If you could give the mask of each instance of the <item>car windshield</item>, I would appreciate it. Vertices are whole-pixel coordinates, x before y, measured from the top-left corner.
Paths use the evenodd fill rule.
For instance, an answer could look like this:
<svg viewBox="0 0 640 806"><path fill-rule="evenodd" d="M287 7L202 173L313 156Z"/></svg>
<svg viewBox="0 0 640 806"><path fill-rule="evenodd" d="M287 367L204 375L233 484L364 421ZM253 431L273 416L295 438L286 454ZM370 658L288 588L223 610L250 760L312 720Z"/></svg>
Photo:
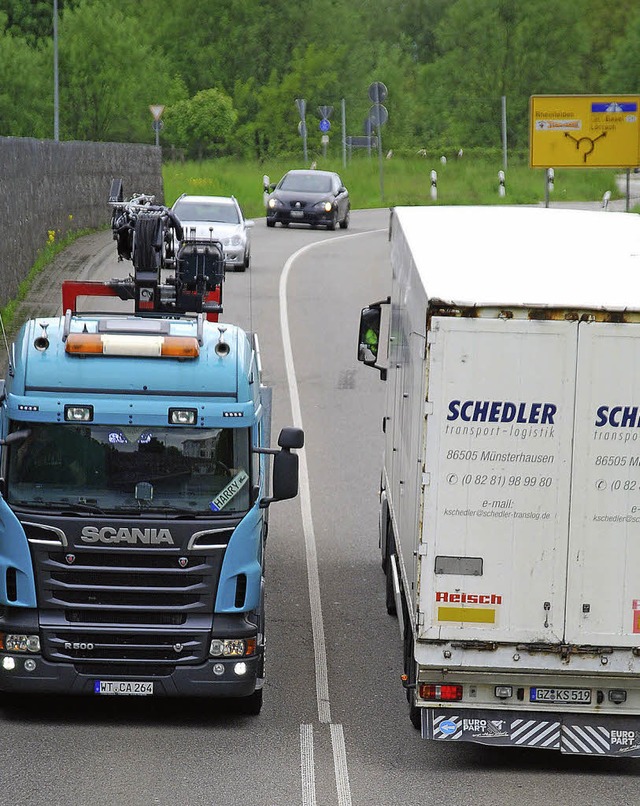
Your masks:
<svg viewBox="0 0 640 806"><path fill-rule="evenodd" d="M240 219L237 208L232 204L220 202L209 202L205 200L183 200L178 202L173 206L173 211L177 216L180 221L193 221L216 222L232 224L236 224L240 223Z"/></svg>
<svg viewBox="0 0 640 806"><path fill-rule="evenodd" d="M246 511L250 505L249 460L249 431L245 428L197 429L193 428L24 423L14 422L12 430L28 429L31 434L24 440L9 447L6 500L14 506L35 509L72 509L76 506L101 512L143 511L147 514L158 512L198 516Z"/></svg>
<svg viewBox="0 0 640 806"><path fill-rule="evenodd" d="M331 191L331 177L321 174L295 174L289 173L282 178L279 188L288 191L301 191L308 192L327 193Z"/></svg>

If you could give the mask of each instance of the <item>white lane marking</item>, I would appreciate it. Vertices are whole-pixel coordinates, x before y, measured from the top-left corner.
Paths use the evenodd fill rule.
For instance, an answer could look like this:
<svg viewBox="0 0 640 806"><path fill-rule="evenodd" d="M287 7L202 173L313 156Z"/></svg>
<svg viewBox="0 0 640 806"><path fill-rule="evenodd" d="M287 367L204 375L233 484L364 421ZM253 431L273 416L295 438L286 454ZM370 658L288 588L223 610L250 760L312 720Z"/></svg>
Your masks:
<svg viewBox="0 0 640 806"><path fill-rule="evenodd" d="M313 726L309 724L300 724L300 731L301 776L302 794L302 806L316 806L315 777L313 736Z"/></svg>
<svg viewBox="0 0 640 806"><path fill-rule="evenodd" d="M299 475L300 479L299 489L305 545L314 647L318 717L321 723L331 723L325 636L322 614L319 577L315 536L311 511L310 488L305 448L299 451L300 463ZM279 286L280 320L287 379L294 426L303 428L303 424L290 334L286 291L289 273L294 262L298 257L314 247L332 242L336 239L329 239L305 246L290 256L282 270ZM300 729L302 792L302 806L315 806L315 776L313 750L313 725L301 724ZM339 806L351 806L351 798L343 730L341 725L330 724L335 776ZM386 231L385 228L340 237L351 238Z"/></svg>
<svg viewBox="0 0 640 806"><path fill-rule="evenodd" d="M331 722L325 635L323 622L316 545L311 509L311 502L306 449L301 449L299 453L299 491L305 543L315 660L316 690L319 722L327 724ZM301 412L288 318L287 283L291 267L297 258L314 248L334 244L337 239L331 238L306 245L292 254L285 263L281 274L279 286L280 320L286 371L294 426L303 428ZM385 231L387 228L341 236L341 240Z"/></svg>
<svg viewBox="0 0 640 806"><path fill-rule="evenodd" d="M346 756L346 752L343 728L341 724L331 724L330 727L333 752L336 783L339 806L351 806L351 796Z"/></svg>

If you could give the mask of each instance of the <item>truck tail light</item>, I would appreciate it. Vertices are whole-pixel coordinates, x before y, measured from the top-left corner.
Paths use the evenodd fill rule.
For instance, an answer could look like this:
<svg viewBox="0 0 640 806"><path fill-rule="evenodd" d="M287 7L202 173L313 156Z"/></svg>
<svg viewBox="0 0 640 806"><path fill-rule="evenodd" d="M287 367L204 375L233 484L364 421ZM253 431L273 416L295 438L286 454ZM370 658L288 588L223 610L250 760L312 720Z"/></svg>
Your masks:
<svg viewBox="0 0 640 806"><path fill-rule="evenodd" d="M429 701L458 701L462 700L463 693L463 689L462 685L454 684L435 684L421 683L418 688L421 699Z"/></svg>

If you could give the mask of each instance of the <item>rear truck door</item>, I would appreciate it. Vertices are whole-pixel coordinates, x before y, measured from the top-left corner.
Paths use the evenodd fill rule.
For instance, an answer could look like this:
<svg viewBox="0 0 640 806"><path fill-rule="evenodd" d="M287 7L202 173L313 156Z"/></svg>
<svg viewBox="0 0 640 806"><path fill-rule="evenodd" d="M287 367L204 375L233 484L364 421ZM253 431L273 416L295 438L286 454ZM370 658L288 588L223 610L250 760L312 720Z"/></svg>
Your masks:
<svg viewBox="0 0 640 806"><path fill-rule="evenodd" d="M640 642L640 325L618 323L581 323L579 327L575 439L571 503L566 642L580 645L637 646Z"/></svg>
<svg viewBox="0 0 640 806"><path fill-rule="evenodd" d="M423 530L420 548L419 639L528 642L557 642L563 639L565 608L569 499L577 344L577 323L567 321L433 317L429 339L429 368Z"/></svg>

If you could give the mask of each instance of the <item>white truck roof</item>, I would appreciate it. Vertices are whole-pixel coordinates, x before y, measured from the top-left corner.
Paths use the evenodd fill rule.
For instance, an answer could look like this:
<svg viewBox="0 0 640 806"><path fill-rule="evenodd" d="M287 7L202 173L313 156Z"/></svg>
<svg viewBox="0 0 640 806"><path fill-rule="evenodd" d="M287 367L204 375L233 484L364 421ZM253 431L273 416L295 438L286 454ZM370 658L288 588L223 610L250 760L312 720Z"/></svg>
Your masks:
<svg viewBox="0 0 640 806"><path fill-rule="evenodd" d="M640 310L640 221L636 214L554 208L499 206L473 206L395 207L392 228L400 224L428 297L461 306L519 305L577 309Z"/></svg>

